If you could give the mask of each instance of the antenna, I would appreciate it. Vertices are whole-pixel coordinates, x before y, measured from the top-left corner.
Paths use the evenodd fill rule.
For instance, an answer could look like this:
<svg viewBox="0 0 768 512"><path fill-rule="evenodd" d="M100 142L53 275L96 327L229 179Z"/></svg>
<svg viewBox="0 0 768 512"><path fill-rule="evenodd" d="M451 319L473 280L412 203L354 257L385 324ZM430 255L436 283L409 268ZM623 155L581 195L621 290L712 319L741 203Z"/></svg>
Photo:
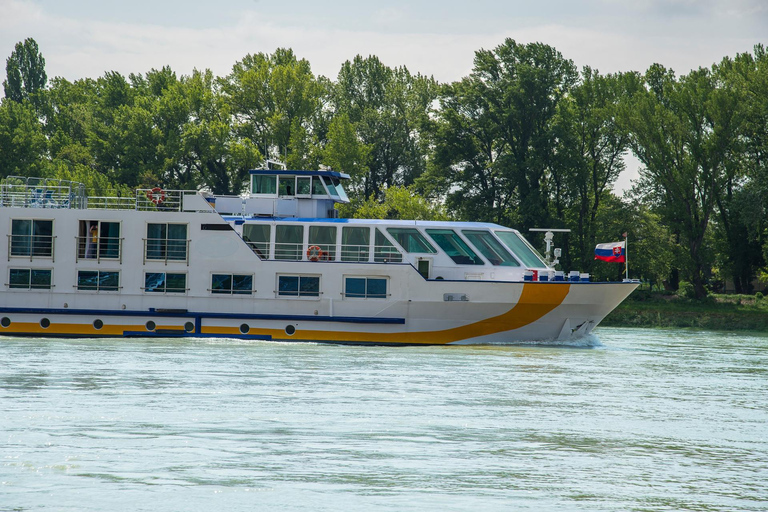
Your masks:
<svg viewBox="0 0 768 512"><path fill-rule="evenodd" d="M555 259L551 260L550 252L555 232L562 233L570 233L571 229L559 228L529 228L529 232L543 232L545 233L544 237L546 245L545 259L549 265L553 266L559 263L559 258L561 254L561 250L559 248L555 248L554 253Z"/></svg>

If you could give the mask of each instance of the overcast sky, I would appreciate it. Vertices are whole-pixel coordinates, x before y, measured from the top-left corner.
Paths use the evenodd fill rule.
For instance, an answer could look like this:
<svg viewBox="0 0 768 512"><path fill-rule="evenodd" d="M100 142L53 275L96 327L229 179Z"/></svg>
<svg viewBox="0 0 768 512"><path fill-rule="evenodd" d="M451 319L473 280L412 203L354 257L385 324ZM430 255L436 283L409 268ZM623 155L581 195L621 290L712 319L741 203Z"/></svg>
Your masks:
<svg viewBox="0 0 768 512"><path fill-rule="evenodd" d="M768 0L395 0L372 2L345 0L153 0L110 1L100 0L0 0L0 56L7 59L17 42L31 36L38 42L49 77L62 76L70 80L101 76L106 71L142 73L168 64L178 75L209 67L216 75L227 75L235 62L250 53L272 52L279 47L292 48L299 58L308 59L315 73L335 79L341 64L357 55L376 55L389 67L404 65L413 73L429 74L442 82L456 81L471 71L474 52L481 48L492 49L510 37L521 43L539 41L553 46L580 67L588 65L604 73L633 70L644 71L656 61L682 74L699 67L707 67L727 56L750 51L756 43L768 44ZM625 187L635 170L620 178L619 188ZM4 65L0 74L5 79Z"/></svg>

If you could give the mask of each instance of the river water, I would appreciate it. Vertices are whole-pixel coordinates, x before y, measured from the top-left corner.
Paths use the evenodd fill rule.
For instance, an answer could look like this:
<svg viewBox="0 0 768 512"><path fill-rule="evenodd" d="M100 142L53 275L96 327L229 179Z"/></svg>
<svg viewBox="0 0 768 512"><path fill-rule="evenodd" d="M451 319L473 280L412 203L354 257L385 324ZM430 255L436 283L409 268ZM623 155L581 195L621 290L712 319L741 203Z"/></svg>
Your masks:
<svg viewBox="0 0 768 512"><path fill-rule="evenodd" d="M768 511L768 337L761 335L662 330L601 328L580 346L370 347L188 339L73 340L0 338L0 511L231 511L274 510L475 511L510 510L657 511Z"/></svg>

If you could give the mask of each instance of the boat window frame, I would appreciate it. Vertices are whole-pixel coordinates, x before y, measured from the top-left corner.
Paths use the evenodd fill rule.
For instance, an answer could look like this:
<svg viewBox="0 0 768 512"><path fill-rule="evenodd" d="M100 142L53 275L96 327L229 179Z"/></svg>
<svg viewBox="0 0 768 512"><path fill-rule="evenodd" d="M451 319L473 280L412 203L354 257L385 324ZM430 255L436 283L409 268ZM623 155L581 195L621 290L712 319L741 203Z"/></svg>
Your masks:
<svg viewBox="0 0 768 512"><path fill-rule="evenodd" d="M390 276L352 275L343 275L343 288L342 295L345 300L349 299L354 300L386 300L390 295ZM360 280L364 281L363 285L364 291L361 293L349 293L348 290L349 280ZM384 293L373 293L369 291L369 281L384 281Z"/></svg>
<svg viewBox="0 0 768 512"><path fill-rule="evenodd" d="M320 300L322 293L322 274L285 273L276 273L275 290L276 297L285 299ZM297 278L297 287L296 294L288 293L284 293L281 289L281 278ZM302 291L302 279L317 281L317 291Z"/></svg>
<svg viewBox="0 0 768 512"><path fill-rule="evenodd" d="M408 254L437 254L440 252L433 247L423 233L417 228L409 226L391 226L386 228L386 231L399 246ZM422 245L428 251L412 251L407 249L399 239L397 234L393 233L392 230L395 230L403 232L408 232L409 237L414 239ZM418 236L413 237L414 234Z"/></svg>
<svg viewBox="0 0 768 512"><path fill-rule="evenodd" d="M439 228L425 228L425 232L446 255L457 265L483 266L487 264L480 255L473 251L468 242L463 239L455 230L447 227L441 227ZM465 254L459 254L455 257L449 253L449 249L434 236L437 235L451 237L450 244L450 249L454 250L457 249ZM462 261L457 261L456 257L463 257L471 260L470 262ZM439 231L449 233L435 233Z"/></svg>
<svg viewBox="0 0 768 512"><path fill-rule="evenodd" d="M120 270L85 269L77 269L75 289L79 292L117 292L122 288L120 284L121 278L121 274ZM81 283L81 279L85 273L96 273L96 284L93 286L87 286ZM102 275L107 275L109 274L116 275L117 281L115 285L106 286L102 285Z"/></svg>
<svg viewBox="0 0 768 512"><path fill-rule="evenodd" d="M480 228L466 228L461 230L461 233L474 248L493 266L518 268L523 267L521 263L509 250L494 234L491 230ZM474 242L468 232L472 234L480 234L487 237L493 243L498 244L498 248L509 257L510 264L504 264L505 260L503 259L498 263L496 263L497 259L490 253L486 253L485 249ZM495 250L497 256L503 256ZM488 241L482 240L485 244Z"/></svg>
<svg viewBox="0 0 768 512"><path fill-rule="evenodd" d="M528 241L516 231L512 230L493 230L495 235L526 268L549 268L544 259ZM524 251L519 251L524 254L518 254L518 249L509 245L502 236L502 234L508 235L509 234L514 235L521 244ZM529 260L526 256L532 256L534 260ZM537 263L532 265L531 262Z"/></svg>
<svg viewBox="0 0 768 512"><path fill-rule="evenodd" d="M6 283L6 287L11 290L49 290L53 288L53 268L47 268L43 269L26 267L8 267L8 282ZM27 286L14 285L11 275L15 271L27 271L28 273ZM48 285L35 285L32 278L34 272L48 273Z"/></svg>
<svg viewBox="0 0 768 512"><path fill-rule="evenodd" d="M209 290L211 294L218 295L252 295L255 291L253 286L254 284L254 273L249 273L217 272L211 272L210 275L211 288ZM229 289L224 288L216 289L214 286L214 280L218 276L228 276L230 280ZM236 277L243 278L250 278L250 285L248 289L242 288L235 288Z"/></svg>
<svg viewBox="0 0 768 512"><path fill-rule="evenodd" d="M188 282L188 272L167 272L163 271L159 272L151 271L144 271L144 286L141 288L144 293L155 294L160 294L158 293L166 294L170 293L175 294L185 294L189 291ZM147 276L150 274L163 274L163 281L164 285L162 290L148 289L147 286ZM184 287L182 288L175 287L169 290L167 283L169 274L175 276L184 276Z"/></svg>

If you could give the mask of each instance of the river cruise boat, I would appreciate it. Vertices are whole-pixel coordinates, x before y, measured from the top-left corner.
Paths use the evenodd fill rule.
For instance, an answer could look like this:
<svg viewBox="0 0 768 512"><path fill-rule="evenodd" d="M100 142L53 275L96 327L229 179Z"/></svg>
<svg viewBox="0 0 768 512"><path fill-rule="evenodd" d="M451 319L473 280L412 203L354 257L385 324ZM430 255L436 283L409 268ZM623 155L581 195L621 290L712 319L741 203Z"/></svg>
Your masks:
<svg viewBox="0 0 768 512"><path fill-rule="evenodd" d="M204 192L160 189L138 190L134 197L87 197L83 184L51 179L6 177L0 185L0 223L7 235L0 238L4 281L0 295L0 335L68 337L222 337L246 339L371 344L472 344L562 340L570 341L586 335L638 285L631 282L590 282L584 274L556 272L518 231L491 223L339 219L334 204L348 202L342 183L349 176L335 171L253 170L248 194L241 196L214 196Z"/></svg>

